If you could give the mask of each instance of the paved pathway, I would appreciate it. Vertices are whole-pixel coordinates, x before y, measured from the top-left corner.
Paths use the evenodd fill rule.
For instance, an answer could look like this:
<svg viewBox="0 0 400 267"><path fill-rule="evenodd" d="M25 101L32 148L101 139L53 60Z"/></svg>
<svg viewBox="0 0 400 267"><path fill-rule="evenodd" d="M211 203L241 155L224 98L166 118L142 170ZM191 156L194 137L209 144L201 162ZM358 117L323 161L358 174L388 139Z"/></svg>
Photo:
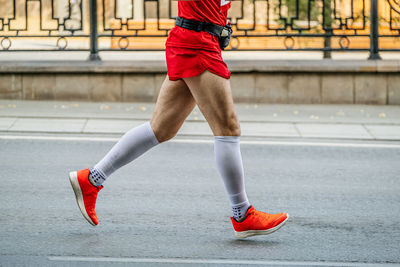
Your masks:
<svg viewBox="0 0 400 267"><path fill-rule="evenodd" d="M317 138L340 139L387 140L400 140L400 106L337 105L277 105L235 104L241 123L243 138L249 137L272 138ZM97 103L75 102L35 101L22 101L0 100L0 133L5 134L28 133L101 134L121 134L133 127L149 120L154 109L154 103ZM213 136L199 109L195 108L179 132L177 136Z"/></svg>

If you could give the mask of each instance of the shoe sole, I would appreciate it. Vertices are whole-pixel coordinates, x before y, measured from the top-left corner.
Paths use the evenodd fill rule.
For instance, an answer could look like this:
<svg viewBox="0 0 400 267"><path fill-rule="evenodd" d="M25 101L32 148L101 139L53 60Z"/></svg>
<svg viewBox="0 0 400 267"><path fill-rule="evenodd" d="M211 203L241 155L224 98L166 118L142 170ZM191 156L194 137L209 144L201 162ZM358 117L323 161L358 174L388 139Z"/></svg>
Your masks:
<svg viewBox="0 0 400 267"><path fill-rule="evenodd" d="M287 218L278 225L270 229L266 230L250 230L246 231L238 232L235 231L235 236L238 238L245 238L258 235L267 235L272 233L280 229L286 222L289 218L289 214L287 214Z"/></svg>
<svg viewBox="0 0 400 267"><path fill-rule="evenodd" d="M69 175L69 179L75 195L76 201L81 212L83 216L91 225L96 226L96 224L91 220L86 211L84 203L83 198L82 192L78 181L77 172L70 172Z"/></svg>

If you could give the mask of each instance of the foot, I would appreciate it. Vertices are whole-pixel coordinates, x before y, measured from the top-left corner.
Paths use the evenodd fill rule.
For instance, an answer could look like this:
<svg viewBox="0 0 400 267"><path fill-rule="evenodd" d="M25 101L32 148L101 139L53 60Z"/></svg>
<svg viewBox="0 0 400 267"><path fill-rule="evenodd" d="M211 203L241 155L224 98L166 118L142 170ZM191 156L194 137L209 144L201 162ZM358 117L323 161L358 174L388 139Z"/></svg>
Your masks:
<svg viewBox="0 0 400 267"><path fill-rule="evenodd" d="M236 221L232 216L231 218L235 233L236 238L244 238L256 235L266 235L271 233L277 230L283 226L290 216L286 213L270 214L255 210L254 206L250 206L246 213L244 220L240 222Z"/></svg>
<svg viewBox="0 0 400 267"><path fill-rule="evenodd" d="M98 225L98 219L95 210L95 206L98 193L104 186L97 187L91 184L89 180L89 169L82 170L69 173L69 178L73 189L75 194L76 200L82 214L88 222L94 226Z"/></svg>

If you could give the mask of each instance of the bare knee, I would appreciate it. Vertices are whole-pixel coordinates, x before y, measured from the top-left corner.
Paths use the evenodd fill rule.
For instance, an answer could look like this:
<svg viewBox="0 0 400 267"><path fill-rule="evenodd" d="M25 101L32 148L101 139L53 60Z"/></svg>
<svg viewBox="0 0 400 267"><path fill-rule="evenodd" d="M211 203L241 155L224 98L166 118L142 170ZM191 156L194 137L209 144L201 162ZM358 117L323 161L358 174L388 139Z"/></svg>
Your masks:
<svg viewBox="0 0 400 267"><path fill-rule="evenodd" d="M241 135L241 131L239 122L237 121L232 123L227 127L229 131L229 134L226 136L239 136Z"/></svg>
<svg viewBox="0 0 400 267"><path fill-rule="evenodd" d="M165 142L171 139L176 136L177 132L178 131L169 127L161 127L161 125L151 124L154 134L157 139L159 143Z"/></svg>
<svg viewBox="0 0 400 267"><path fill-rule="evenodd" d="M235 114L231 114L223 119L218 128L216 131L218 133L215 135L226 136L239 136L241 135L241 131L239 122Z"/></svg>
<svg viewBox="0 0 400 267"><path fill-rule="evenodd" d="M172 131L160 130L155 130L153 129L155 135L159 143L165 142L171 139L176 136L176 132Z"/></svg>

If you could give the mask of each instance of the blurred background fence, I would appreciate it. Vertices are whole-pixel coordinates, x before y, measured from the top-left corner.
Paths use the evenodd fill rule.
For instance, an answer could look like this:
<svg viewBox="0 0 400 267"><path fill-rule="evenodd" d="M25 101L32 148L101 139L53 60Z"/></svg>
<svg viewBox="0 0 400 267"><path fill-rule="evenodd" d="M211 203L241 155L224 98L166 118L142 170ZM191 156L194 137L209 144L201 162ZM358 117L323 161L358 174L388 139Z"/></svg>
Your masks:
<svg viewBox="0 0 400 267"><path fill-rule="evenodd" d="M91 51L91 58L96 60L98 51L127 50L163 50L165 40L169 31L174 25L174 19L177 15L177 1L165 0L0 0L0 52L9 51ZM370 58L379 58L379 51L400 51L400 0L233 0L229 16L234 28L234 36L227 50L248 51L322 51L325 58L329 58L332 51L370 51Z"/></svg>

